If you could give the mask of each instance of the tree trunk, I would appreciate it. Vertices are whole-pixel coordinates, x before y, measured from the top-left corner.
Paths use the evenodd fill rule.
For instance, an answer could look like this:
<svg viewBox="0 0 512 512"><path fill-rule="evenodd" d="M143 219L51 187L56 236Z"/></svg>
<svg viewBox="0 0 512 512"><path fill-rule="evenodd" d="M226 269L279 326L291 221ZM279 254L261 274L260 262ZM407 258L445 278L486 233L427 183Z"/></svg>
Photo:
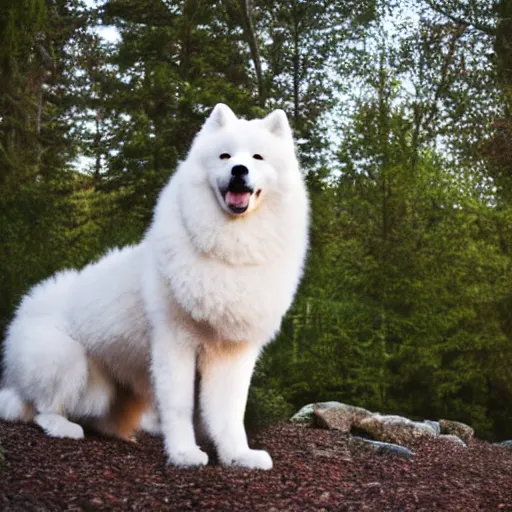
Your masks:
<svg viewBox="0 0 512 512"><path fill-rule="evenodd" d="M259 50L259 46L254 27L253 20L253 9L251 0L239 0L245 34L250 48L251 56L255 67L258 89L258 100L260 108L264 108L266 101L266 95L263 75L261 63L261 58Z"/></svg>

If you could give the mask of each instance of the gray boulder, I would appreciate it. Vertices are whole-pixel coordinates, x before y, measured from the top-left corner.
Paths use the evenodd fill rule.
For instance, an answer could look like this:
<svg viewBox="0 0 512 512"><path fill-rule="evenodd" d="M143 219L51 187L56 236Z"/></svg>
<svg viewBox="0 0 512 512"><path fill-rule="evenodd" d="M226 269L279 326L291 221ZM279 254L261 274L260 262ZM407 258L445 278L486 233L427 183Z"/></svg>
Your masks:
<svg viewBox="0 0 512 512"><path fill-rule="evenodd" d="M444 441L449 443L458 445L462 447L467 447L466 443L459 437L451 434L442 434L437 438L441 441Z"/></svg>
<svg viewBox="0 0 512 512"><path fill-rule="evenodd" d="M439 422L441 429L441 434L454 435L458 437L467 445L474 437L474 429L471 427L463 423L455 421L440 419Z"/></svg>
<svg viewBox="0 0 512 512"><path fill-rule="evenodd" d="M430 426L434 431L436 435L437 436L439 436L441 434L441 430L440 425L438 421L426 420L424 420L424 423Z"/></svg>
<svg viewBox="0 0 512 512"><path fill-rule="evenodd" d="M388 456L392 455L407 458L414 456L414 452L407 448L396 444L377 441L355 436L350 439L350 446L357 450L372 450L378 455Z"/></svg>
<svg viewBox="0 0 512 512"><path fill-rule="evenodd" d="M412 421L406 418L400 416L375 414L362 420L359 425L360 429L373 439L383 442L398 444L407 444L419 438L426 437L437 437L434 428L425 423Z"/></svg>
<svg viewBox="0 0 512 512"><path fill-rule="evenodd" d="M504 448L511 452L512 452L512 440L505 440L505 441L494 443L496 445Z"/></svg>
<svg viewBox="0 0 512 512"><path fill-rule="evenodd" d="M327 429L338 430L349 433L352 427L359 427L362 420L373 415L371 412L363 408L353 406L339 403L336 407L314 407L313 411L315 423L316 426Z"/></svg>
<svg viewBox="0 0 512 512"><path fill-rule="evenodd" d="M294 415L290 419L290 421L297 424L301 424L309 426L313 426L314 422L314 409L334 409L343 405L339 402L333 401L326 402L312 403L304 406Z"/></svg>

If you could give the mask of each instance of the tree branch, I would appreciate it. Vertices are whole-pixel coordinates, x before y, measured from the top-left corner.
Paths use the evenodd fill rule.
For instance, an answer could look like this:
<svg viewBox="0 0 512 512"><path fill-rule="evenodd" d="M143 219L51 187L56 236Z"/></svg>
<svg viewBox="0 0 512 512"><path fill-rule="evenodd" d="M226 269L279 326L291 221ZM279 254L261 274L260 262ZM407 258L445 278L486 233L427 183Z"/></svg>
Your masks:
<svg viewBox="0 0 512 512"><path fill-rule="evenodd" d="M449 69L454 57L457 43L467 28L467 25L461 25L455 31L449 44L448 54L442 64L441 69L441 78L435 91L432 104L432 107L429 113L423 117L423 126L429 126L433 123L435 115L437 114L437 103L440 99L443 93L450 85Z"/></svg>
<svg viewBox="0 0 512 512"><path fill-rule="evenodd" d="M468 27L472 27L486 34L494 37L496 34L496 28L484 23L480 23L476 21L469 21L468 19L462 18L451 13L447 7L437 0L425 0L427 4L431 7L431 9L449 19L458 25L462 25Z"/></svg>

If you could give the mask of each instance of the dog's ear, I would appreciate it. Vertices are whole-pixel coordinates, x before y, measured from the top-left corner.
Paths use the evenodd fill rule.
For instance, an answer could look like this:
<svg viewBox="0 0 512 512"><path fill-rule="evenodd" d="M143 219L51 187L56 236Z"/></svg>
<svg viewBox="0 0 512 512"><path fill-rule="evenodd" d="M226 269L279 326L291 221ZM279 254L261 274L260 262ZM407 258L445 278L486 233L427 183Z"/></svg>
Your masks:
<svg viewBox="0 0 512 512"><path fill-rule="evenodd" d="M267 115L262 121L264 125L270 132L279 137L286 138L292 138L292 132L286 114L283 110L279 109Z"/></svg>
<svg viewBox="0 0 512 512"><path fill-rule="evenodd" d="M230 108L226 105L222 103L218 103L214 108L206 121L204 126L209 129L215 130L223 127L237 119L236 116Z"/></svg>

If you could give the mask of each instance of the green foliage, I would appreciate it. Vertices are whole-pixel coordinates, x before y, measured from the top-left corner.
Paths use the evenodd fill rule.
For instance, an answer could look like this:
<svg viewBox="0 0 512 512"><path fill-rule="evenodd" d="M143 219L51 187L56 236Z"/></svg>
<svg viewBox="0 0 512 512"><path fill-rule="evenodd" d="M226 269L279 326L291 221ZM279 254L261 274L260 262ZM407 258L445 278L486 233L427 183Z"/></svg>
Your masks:
<svg viewBox="0 0 512 512"><path fill-rule="evenodd" d="M26 65L28 56L33 52L33 48L38 34L43 28L46 17L47 6L43 0L5 0L0 8L0 68L3 74L8 74L12 75L21 71L20 65Z"/></svg>
<svg viewBox="0 0 512 512"><path fill-rule="evenodd" d="M368 92L349 122L339 155L342 172L338 178L327 183L309 178L313 211L312 249L302 290L275 344L269 348L262 363L270 385L284 391L284 396L297 407L309 402L330 399L353 403L375 410L407 414L414 417L457 418L472 424L481 436L506 436L509 431L504 422L510 413L488 406L499 402L507 411L512 389L505 377L511 354L510 323L504 323L505 304L510 304L511 263L507 246L510 234L502 219L510 214L495 208L493 194L473 167L461 166L454 173L453 162L436 150L437 127L419 123L417 102L401 101L400 69L393 49L378 48L377 69L367 73ZM421 106L428 118L439 120L437 111L427 104ZM429 65L438 68L452 63L449 54L444 65L434 60ZM449 122L464 122L463 116Z"/></svg>
<svg viewBox="0 0 512 512"><path fill-rule="evenodd" d="M252 431L259 430L277 423L285 421L290 418L293 413L293 407L282 396L277 390L252 386L249 393L245 415L245 424L247 429Z"/></svg>

